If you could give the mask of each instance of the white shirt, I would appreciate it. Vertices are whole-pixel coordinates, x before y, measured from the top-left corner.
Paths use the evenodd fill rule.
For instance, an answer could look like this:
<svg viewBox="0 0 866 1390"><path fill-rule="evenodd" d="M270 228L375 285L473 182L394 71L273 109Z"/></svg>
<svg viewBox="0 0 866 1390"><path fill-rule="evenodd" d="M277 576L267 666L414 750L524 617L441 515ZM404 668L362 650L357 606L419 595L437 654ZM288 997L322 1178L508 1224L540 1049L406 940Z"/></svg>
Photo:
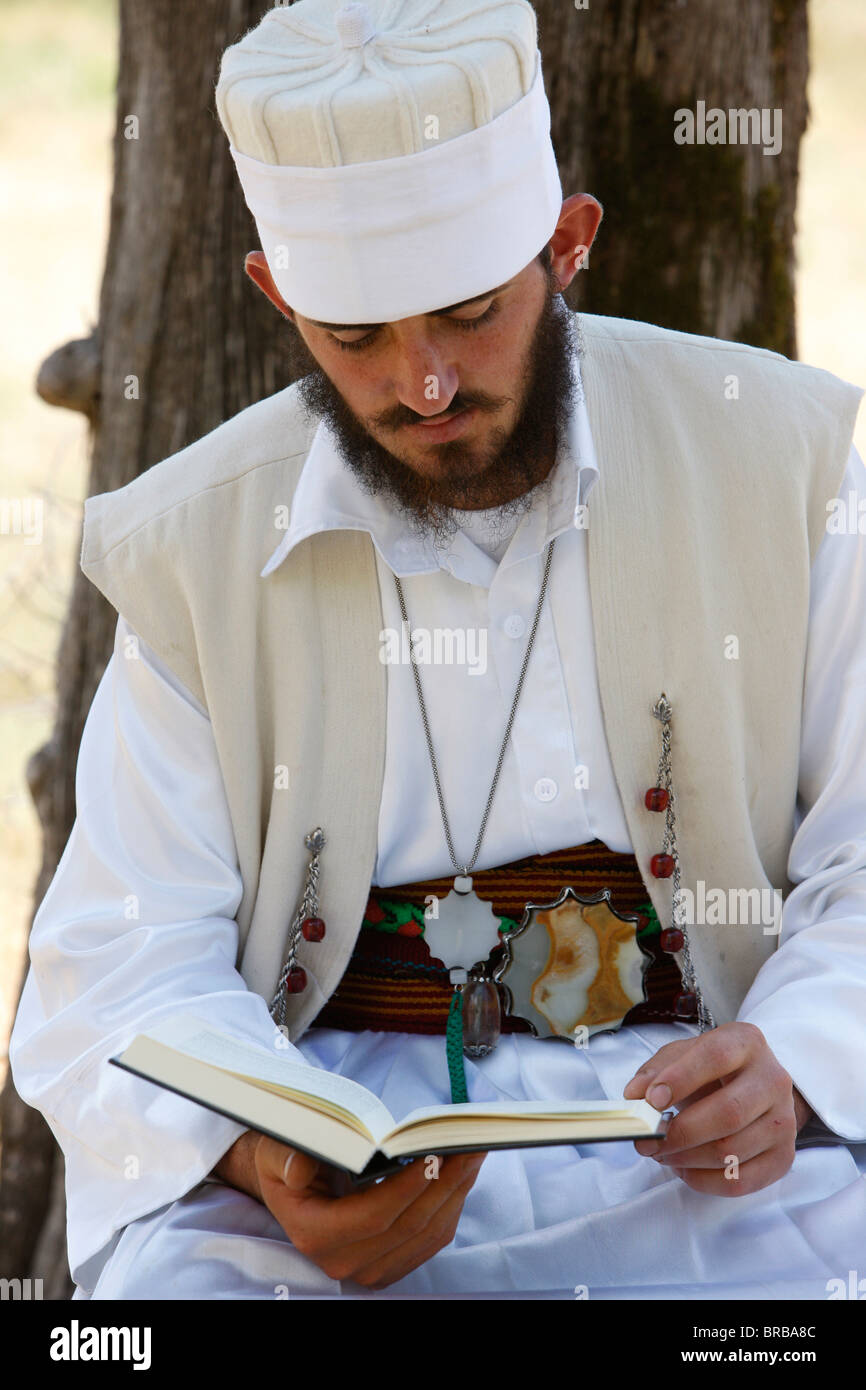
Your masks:
<svg viewBox="0 0 866 1390"><path fill-rule="evenodd" d="M212 732L205 710L119 615L114 649L85 723L76 774L76 820L58 869L33 923L30 970L9 1048L17 1090L43 1111L66 1154L70 1256L74 1277L118 1228L184 1194L203 1177L244 1128L104 1064L137 1032L173 1012L193 1010L225 1031L270 1045L274 1032L264 999L249 992L235 966L241 880ZM486 540L485 514L472 513L445 553L418 538L386 503L363 492L321 426L301 473L288 530L262 573L269 573L305 536L339 526L367 530L376 545L385 626L401 632L393 572L402 577L411 627L486 631L485 661L422 665L421 677L456 854L468 859L475 844L535 610L548 540L557 537L548 591L502 772L476 865L479 869L599 838L616 851L632 850L605 738L597 684L582 512L598 474L586 410L579 400L549 485L501 544ZM861 535L826 535L814 563L797 818L787 873L796 886L784 904L779 950L762 967L739 1015L757 1024L804 1096L830 1130L846 1139L866 1140L863 1067L866 1047L866 564ZM451 873L411 669L396 663L388 665L387 746L374 883L384 886ZM864 465L853 448L839 495L866 497ZM133 1176L118 1187L117 1164L128 1153ZM415 1040L438 1058L443 1039Z"/></svg>

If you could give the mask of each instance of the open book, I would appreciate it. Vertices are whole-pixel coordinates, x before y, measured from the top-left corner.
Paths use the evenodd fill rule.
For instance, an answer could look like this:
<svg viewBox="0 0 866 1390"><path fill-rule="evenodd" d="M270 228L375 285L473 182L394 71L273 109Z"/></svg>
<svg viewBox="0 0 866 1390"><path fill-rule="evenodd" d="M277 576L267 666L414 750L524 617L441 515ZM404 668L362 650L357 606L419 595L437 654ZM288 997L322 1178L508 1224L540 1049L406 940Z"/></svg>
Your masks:
<svg viewBox="0 0 866 1390"><path fill-rule="evenodd" d="M191 1016L184 1014L136 1036L123 1053L110 1059L113 1064L348 1172L357 1181L367 1181L394 1170L414 1158L453 1152L662 1137L674 1112L660 1113L643 1100L469 1103L415 1109L398 1124L385 1105L361 1084L312 1065L302 1065L279 1053L283 1035L276 1031L273 1051L239 1042Z"/></svg>

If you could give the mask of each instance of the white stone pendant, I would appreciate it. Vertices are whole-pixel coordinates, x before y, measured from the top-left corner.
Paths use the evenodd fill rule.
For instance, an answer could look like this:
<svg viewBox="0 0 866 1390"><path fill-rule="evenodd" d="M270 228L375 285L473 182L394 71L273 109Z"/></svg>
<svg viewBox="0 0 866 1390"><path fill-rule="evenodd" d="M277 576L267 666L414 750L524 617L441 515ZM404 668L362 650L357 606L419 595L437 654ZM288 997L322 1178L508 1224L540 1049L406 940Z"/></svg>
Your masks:
<svg viewBox="0 0 866 1390"><path fill-rule="evenodd" d="M438 900L438 913L425 918L424 936L432 956L442 961L447 968L469 970L475 965L486 961L494 948L500 944L499 921L490 902L479 899L472 889L472 876L457 875L454 881L454 888L442 899Z"/></svg>
<svg viewBox="0 0 866 1390"><path fill-rule="evenodd" d="M579 1030L586 1038L596 1032L617 1030L631 1007L645 1000L645 976L653 958L636 937L639 914L621 914L611 907L609 889L584 897L567 885L554 903L527 903L521 926L503 938L505 959L494 971L494 978L507 988L508 1014L526 1019L537 1037L562 1037L574 1042Z"/></svg>

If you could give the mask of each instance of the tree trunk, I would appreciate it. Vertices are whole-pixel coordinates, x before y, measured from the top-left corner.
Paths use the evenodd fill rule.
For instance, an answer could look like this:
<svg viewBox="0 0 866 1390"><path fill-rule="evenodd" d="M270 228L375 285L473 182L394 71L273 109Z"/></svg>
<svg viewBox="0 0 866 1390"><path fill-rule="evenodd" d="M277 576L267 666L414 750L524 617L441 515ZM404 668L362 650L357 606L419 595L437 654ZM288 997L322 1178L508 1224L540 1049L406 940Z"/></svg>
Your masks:
<svg viewBox="0 0 866 1390"><path fill-rule="evenodd" d="M574 307L767 346L794 355L793 239L799 141L806 121L806 0L745 0L733 7L709 0L590 0L585 10L563 0L535 0L564 193L592 191L606 210L588 273L577 275L568 297ZM89 342L67 345L45 363L38 387L45 398L86 412L92 424L91 494L115 489L248 405L294 380L293 332L242 275L243 254L259 245L215 110L213 94L222 50L258 22L265 10L262 0L120 0L120 50L114 180L108 249L96 332ZM117 614L77 569L57 660L58 709L52 738L30 758L27 776L43 830L43 858L34 903L42 902L73 824L75 764L84 720L112 649ZM42 1117L19 1101L8 1079L1 1099L0 1277L42 1277L46 1297L69 1297L62 1214L62 1160ZM782 153L767 157L759 145L675 144L674 110L705 107L784 109Z"/></svg>
<svg viewBox="0 0 866 1390"><path fill-rule="evenodd" d="M292 331L242 275L244 254L258 246L255 226L245 206L212 95L222 50L259 21L265 7L253 0L203 0L180 6L173 0L121 0L117 105L110 229L97 329L90 351L53 353L40 373L39 394L88 413L93 423L89 494L113 490L255 401L280 389L293 380ZM47 890L73 824L76 757L85 718L113 645L117 613L77 569L58 654L56 723L50 741L32 756L26 772L43 831L43 858L33 897L37 906ZM65 1257L65 1234L55 1215L64 1193L52 1176L63 1161L41 1116L18 1099L9 1076L0 1103L3 1166L0 1170L0 1277L43 1277L45 1297L68 1297L71 1292ZM90 385L94 355L98 364L96 401Z"/></svg>
<svg viewBox="0 0 866 1390"><path fill-rule="evenodd" d="M743 0L732 6L713 0L589 0L586 10L564 0L536 0L553 131L565 193L591 191L606 209L588 274L575 276L572 305L591 312L648 321L679 330L751 343L795 356L793 227L800 141L806 125L807 0ZM676 144L674 113L682 107L694 111L699 100L710 108L783 111L781 152L766 156L760 144Z"/></svg>

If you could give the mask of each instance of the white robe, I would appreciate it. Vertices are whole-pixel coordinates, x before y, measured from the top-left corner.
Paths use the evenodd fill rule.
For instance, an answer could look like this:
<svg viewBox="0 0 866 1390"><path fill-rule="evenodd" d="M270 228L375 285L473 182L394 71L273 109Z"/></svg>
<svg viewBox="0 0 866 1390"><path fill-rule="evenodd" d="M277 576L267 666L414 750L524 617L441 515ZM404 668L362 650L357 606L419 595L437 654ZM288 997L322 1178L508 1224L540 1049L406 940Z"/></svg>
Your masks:
<svg viewBox="0 0 866 1390"><path fill-rule="evenodd" d="M175 1012L194 1011L237 1037L269 1044L274 1032L264 1000L248 991L235 966L241 880L207 712L119 617L115 650L88 714L76 773L76 824L33 926L30 969L9 1050L14 1080L24 1098L43 1110L66 1155L70 1260L79 1298L263 1298L351 1294L294 1251L265 1207L206 1176L243 1127L105 1064L135 1033ZM759 972L738 1016L758 1025L829 1133L849 1142L800 1149L786 1177L750 1197L706 1197L624 1143L490 1153L467 1200L454 1243L390 1290L398 1295L635 1296L827 1297L827 1281L866 1267L866 1108L862 1103L866 1024L866 551L860 535L826 535L814 564L803 716L798 814L778 949ZM475 842L535 608L545 545L557 535L549 589L477 869L599 838L616 851L631 850L600 715L581 511L598 471L585 410L579 403L549 490L500 544L486 540L484 514L471 515L444 555L418 541L397 515L361 491L320 429L294 499L291 525L271 561L272 568L304 536L336 525L368 529L375 540L386 627L401 628L392 570L402 575L411 628L485 630L488 644L462 665L445 662L422 667L422 680L455 849L468 856ZM383 887L452 872L408 664L388 667L387 747L375 882ZM470 1098L617 1097L638 1065L689 1024L639 1026L595 1036L585 1050L517 1035L504 1037L493 1057L466 1066ZM380 1095L395 1115L450 1099L443 1038L311 1029L291 1054L350 1076ZM853 449L840 495L866 498L866 472Z"/></svg>

